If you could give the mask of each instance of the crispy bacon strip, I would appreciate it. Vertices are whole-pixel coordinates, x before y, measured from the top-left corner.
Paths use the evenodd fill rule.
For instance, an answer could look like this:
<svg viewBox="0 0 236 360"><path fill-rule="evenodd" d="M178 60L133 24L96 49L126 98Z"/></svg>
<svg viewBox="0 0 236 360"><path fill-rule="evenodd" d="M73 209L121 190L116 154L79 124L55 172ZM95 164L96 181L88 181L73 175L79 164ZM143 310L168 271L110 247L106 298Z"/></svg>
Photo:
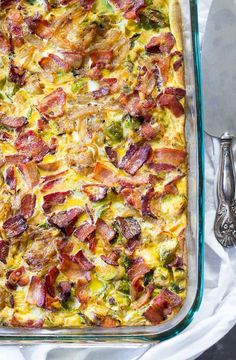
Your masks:
<svg viewBox="0 0 236 360"><path fill-rule="evenodd" d="M89 198L90 201L95 202L102 200L106 197L108 189L109 188L105 185L93 184L87 184L89 185L84 185L83 188L84 192L86 193Z"/></svg>
<svg viewBox="0 0 236 360"><path fill-rule="evenodd" d="M41 161L48 152L49 148L47 144L32 130L20 134L19 135L15 142L15 146L20 155L23 155L30 159L32 159L37 162Z"/></svg>
<svg viewBox="0 0 236 360"><path fill-rule="evenodd" d="M9 81L10 81L15 83L16 85L21 86L25 85L26 79L25 81L26 74L26 70L21 67L17 67L19 66L14 65L13 61L10 62L9 77L8 75Z"/></svg>
<svg viewBox="0 0 236 360"><path fill-rule="evenodd" d="M71 235L73 232L75 223L79 217L84 211L83 209L78 207L79 208L75 208L65 211L61 211L53 214L49 217L48 222L56 226L60 229L64 231L67 235Z"/></svg>
<svg viewBox="0 0 236 360"><path fill-rule="evenodd" d="M8 116L0 118L0 124L9 128L16 129L23 128L21 127L25 126L28 122L27 118L22 116L23 117L15 117Z"/></svg>
<svg viewBox="0 0 236 360"><path fill-rule="evenodd" d="M20 214L26 219L30 218L33 215L36 203L36 195L34 194L25 194L21 200L20 210Z"/></svg>
<svg viewBox="0 0 236 360"><path fill-rule="evenodd" d="M0 131L0 141L2 142L6 142L4 141L8 142L11 138L12 140L12 136L6 132L4 131Z"/></svg>
<svg viewBox="0 0 236 360"><path fill-rule="evenodd" d="M29 160L30 159L26 156L24 155L15 154L11 155L6 155L5 158L6 163L12 165L17 165L23 163L27 163Z"/></svg>
<svg viewBox="0 0 236 360"><path fill-rule="evenodd" d="M60 259L61 261L61 272L70 279L75 280L79 279L77 278L82 278L86 280L89 279L89 272L87 272L81 268L81 266L76 260L73 256L70 256L66 254L62 254Z"/></svg>
<svg viewBox="0 0 236 360"><path fill-rule="evenodd" d="M119 167L123 169L128 173L132 175L134 175L143 165L147 160L151 152L151 146L148 144L144 144L144 145L139 147L139 146L135 144L131 144L125 155L122 159Z"/></svg>
<svg viewBox="0 0 236 360"><path fill-rule="evenodd" d="M150 96L143 100L140 99L138 92L135 92L129 95L121 94L119 100L122 106L124 106L127 111L131 116L138 117L142 117L145 119L149 120L150 118L150 111L156 107L156 103L152 97Z"/></svg>
<svg viewBox="0 0 236 360"><path fill-rule="evenodd" d="M23 176L24 179L28 187L31 189L36 186L39 182L40 178L40 173L39 175L38 169L35 163L33 162L29 162L25 164L19 164L18 167Z"/></svg>
<svg viewBox="0 0 236 360"><path fill-rule="evenodd" d="M73 257L78 264L80 265L81 269L85 271L89 271L93 269L94 267L94 265L87 259L82 250L79 250Z"/></svg>
<svg viewBox="0 0 236 360"><path fill-rule="evenodd" d="M108 256L102 255L100 256L102 260L106 263L110 265L116 266L120 265L118 264L118 260L120 256L120 255L118 251L113 251L108 254L106 255Z"/></svg>
<svg viewBox="0 0 236 360"><path fill-rule="evenodd" d="M25 219L24 219L22 215L17 215L7 219L3 224L3 229L5 232L7 238L12 238L21 235L27 228L27 224Z"/></svg>
<svg viewBox="0 0 236 360"><path fill-rule="evenodd" d="M6 176L5 180L7 185L8 185L11 190L16 190L17 180L14 167L12 166L11 166L6 169Z"/></svg>
<svg viewBox="0 0 236 360"><path fill-rule="evenodd" d="M129 269L128 272L129 277L132 282L135 279L143 277L144 275L150 271L149 267L148 266L144 261L143 258L138 258L134 260L133 263Z"/></svg>
<svg viewBox="0 0 236 360"><path fill-rule="evenodd" d="M165 53L169 54L174 46L175 44L175 39L172 33L168 32L164 33L163 31L156 36L151 38L151 39L147 45L145 47L146 51L151 54L161 53Z"/></svg>
<svg viewBox="0 0 236 360"><path fill-rule="evenodd" d="M96 230L103 239L108 242L112 241L115 237L116 235L116 231L103 220L100 218L98 218L96 224Z"/></svg>
<svg viewBox="0 0 236 360"><path fill-rule="evenodd" d="M59 87L48 95L42 99L37 108L40 113L47 118L55 118L60 117L64 114L64 110L66 103L66 94L63 89Z"/></svg>
<svg viewBox="0 0 236 360"><path fill-rule="evenodd" d="M40 67L44 70L47 71L54 72L63 71L67 72L69 69L69 67L67 63L62 59L58 56L54 54L50 54L46 57L43 57L39 62Z"/></svg>
<svg viewBox="0 0 236 360"><path fill-rule="evenodd" d="M13 271L11 271L7 280L6 286L9 288L16 288L18 284L20 286L24 286L28 285L29 281L29 277L26 273L25 267L23 266L21 266L21 267Z"/></svg>
<svg viewBox="0 0 236 360"><path fill-rule="evenodd" d="M18 320L13 314L13 316L11 320L11 324L13 327L28 328L41 328L43 327L44 319L34 320L28 320L23 322Z"/></svg>
<svg viewBox="0 0 236 360"><path fill-rule="evenodd" d="M122 235L128 240L139 237L141 233L141 228L137 220L131 217L125 217L127 218L121 217L117 217L117 221L119 226L121 230Z"/></svg>
<svg viewBox="0 0 236 360"><path fill-rule="evenodd" d="M166 316L171 314L173 310L173 308L180 306L182 302L181 298L174 293L172 292L168 289L164 289L163 291L154 298L151 304L145 312L144 317L154 325L156 325L166 318Z"/></svg>
<svg viewBox="0 0 236 360"><path fill-rule="evenodd" d="M33 34L35 34L42 39L50 39L53 33L53 29L50 23L45 19L43 19L42 15L37 15L33 17L30 16L25 19L26 24L27 24L29 31Z"/></svg>
<svg viewBox="0 0 236 360"><path fill-rule="evenodd" d="M5 55L9 53L10 49L10 46L9 41L4 35L1 31L0 34L0 52Z"/></svg>
<svg viewBox="0 0 236 360"><path fill-rule="evenodd" d="M137 21L139 20L138 14L145 6L145 1L143 0L113 0L116 6L122 10L125 18L127 19L131 19Z"/></svg>
<svg viewBox="0 0 236 360"><path fill-rule="evenodd" d="M39 169L46 171L57 171L59 168L61 164L61 161L59 160L56 161L48 163L38 163L37 165Z"/></svg>
<svg viewBox="0 0 236 360"><path fill-rule="evenodd" d="M160 148L162 149L157 149L153 151L151 156L149 160L148 161L148 166L158 172L159 171L170 171L174 169L184 162L187 154L185 150L180 150L168 148Z"/></svg>
<svg viewBox="0 0 236 360"><path fill-rule="evenodd" d="M151 124L145 122L145 123L142 124L140 131L141 135L144 139L149 141L156 137L157 135L157 130L154 128L153 128Z"/></svg>
<svg viewBox="0 0 236 360"><path fill-rule="evenodd" d="M59 271L57 267L55 265L54 267L50 269L45 277L45 288L47 292L50 296L55 297L55 283L57 278L59 274Z"/></svg>
<svg viewBox="0 0 236 360"><path fill-rule="evenodd" d="M99 64L99 67L104 67L109 64L111 63L113 56L113 50L95 50L90 52L90 56L92 61L91 67L98 66Z"/></svg>
<svg viewBox="0 0 236 360"><path fill-rule="evenodd" d="M6 264L6 260L8 256L9 250L9 245L6 241L2 240L0 240L0 261L5 264Z"/></svg>
<svg viewBox="0 0 236 360"><path fill-rule="evenodd" d="M133 309L138 309L145 305L150 299L152 295L154 288L153 284L148 284L146 288L144 293L132 306Z"/></svg>
<svg viewBox="0 0 236 360"><path fill-rule="evenodd" d="M116 151L110 147L108 146L106 146L105 149L105 151L108 157L113 165L118 168L118 156Z"/></svg>
<svg viewBox="0 0 236 360"><path fill-rule="evenodd" d="M38 277L34 276L32 276L28 291L26 298L26 302L27 302L32 305L37 305L38 307L42 307L44 306L46 293L45 285Z"/></svg>
<svg viewBox="0 0 236 360"><path fill-rule="evenodd" d="M101 327L106 328L113 328L118 326L117 321L110 316L105 316L105 317L102 321L100 325Z"/></svg>
<svg viewBox="0 0 236 360"><path fill-rule="evenodd" d="M21 13L20 10L18 10L13 8L9 10L7 17L7 23L8 31L11 37L11 43L13 46L14 47L19 47L24 43L23 34L23 18ZM1 4L2 6L2 2L1 0Z"/></svg>
<svg viewBox="0 0 236 360"><path fill-rule="evenodd" d="M178 118L184 114L184 109L183 105L178 101L185 96L185 90L180 88L166 88L163 92L159 94L157 100L160 106L168 108L174 116Z"/></svg>
<svg viewBox="0 0 236 360"><path fill-rule="evenodd" d="M43 201L43 206L42 206L45 213L49 213L52 209L54 205L61 204L63 204L68 196L71 194L71 191L65 191L63 192L57 192L48 194L43 197L44 203Z"/></svg>
<svg viewBox="0 0 236 360"><path fill-rule="evenodd" d="M85 242L92 233L96 230L96 226L87 222L85 222L77 228L74 233L74 234L81 242Z"/></svg>

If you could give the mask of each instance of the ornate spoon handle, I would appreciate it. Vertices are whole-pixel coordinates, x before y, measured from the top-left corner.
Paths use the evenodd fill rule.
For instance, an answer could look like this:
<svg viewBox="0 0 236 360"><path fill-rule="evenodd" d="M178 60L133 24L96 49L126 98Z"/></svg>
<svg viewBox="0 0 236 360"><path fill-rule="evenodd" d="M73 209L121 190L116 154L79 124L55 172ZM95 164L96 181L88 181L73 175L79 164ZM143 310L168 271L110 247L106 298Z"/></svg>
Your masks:
<svg viewBox="0 0 236 360"><path fill-rule="evenodd" d="M236 245L236 207L235 192L234 169L234 164L232 150L232 142L233 138L226 132L221 138L221 146L220 163L219 170L217 187L218 201L218 206L215 219L214 230L216 238L222 246L226 247L230 247Z"/></svg>

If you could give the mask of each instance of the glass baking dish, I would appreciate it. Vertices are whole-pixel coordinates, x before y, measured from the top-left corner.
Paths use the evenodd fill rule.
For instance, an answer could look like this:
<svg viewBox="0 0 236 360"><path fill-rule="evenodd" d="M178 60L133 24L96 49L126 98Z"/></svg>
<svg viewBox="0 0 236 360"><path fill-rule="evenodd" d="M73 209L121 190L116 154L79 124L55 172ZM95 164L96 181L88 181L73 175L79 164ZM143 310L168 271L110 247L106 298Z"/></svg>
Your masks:
<svg viewBox="0 0 236 360"><path fill-rule="evenodd" d="M204 169L204 156L201 84L198 33L197 10L197 0L179 0L182 12L184 47L186 93L186 112L187 116L186 121L186 135L188 146L189 161L188 182L189 193L188 210L187 249L188 247L188 287L187 296L183 306L177 315L173 318L157 326L148 326L113 328L53 329L34 329L10 328L4 327L0 328L0 340L1 344L8 343L21 343L60 342L62 343L67 342L79 343L90 342L112 341L121 343L130 342L160 341L176 335L186 327L192 320L200 305L203 291L203 266L204 252L203 248L204 238L204 183L203 179Z"/></svg>

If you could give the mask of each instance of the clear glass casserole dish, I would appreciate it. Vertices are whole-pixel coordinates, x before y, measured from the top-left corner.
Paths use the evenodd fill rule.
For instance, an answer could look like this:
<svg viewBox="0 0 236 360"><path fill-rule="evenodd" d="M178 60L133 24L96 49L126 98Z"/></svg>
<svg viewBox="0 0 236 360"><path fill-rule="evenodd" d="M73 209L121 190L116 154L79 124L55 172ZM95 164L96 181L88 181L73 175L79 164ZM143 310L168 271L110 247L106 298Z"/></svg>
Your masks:
<svg viewBox="0 0 236 360"><path fill-rule="evenodd" d="M174 336L184 329L191 321L193 317L200 305L203 289L203 265L204 253L203 249L204 235L204 187L203 183L204 163L202 108L201 85L197 17L197 0L179 0L181 7L182 13L184 48L186 92L186 135L189 158L188 183L188 226L186 240L187 238L188 260L188 287L187 296L183 306L175 317L157 326L147 326L115 328L50 329L34 329L0 328L0 339L1 343L10 343L63 342L108 341L131 342L160 341Z"/></svg>

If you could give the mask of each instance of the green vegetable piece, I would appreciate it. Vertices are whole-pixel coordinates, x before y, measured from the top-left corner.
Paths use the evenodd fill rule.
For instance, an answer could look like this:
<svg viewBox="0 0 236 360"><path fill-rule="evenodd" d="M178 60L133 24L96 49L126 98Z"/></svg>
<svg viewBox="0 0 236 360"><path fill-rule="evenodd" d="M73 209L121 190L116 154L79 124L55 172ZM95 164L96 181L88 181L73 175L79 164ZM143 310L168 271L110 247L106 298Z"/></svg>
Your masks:
<svg viewBox="0 0 236 360"><path fill-rule="evenodd" d="M130 289L129 282L125 280L121 280L123 281L119 281L117 286L117 290L125 294L129 294L130 293Z"/></svg>
<svg viewBox="0 0 236 360"><path fill-rule="evenodd" d="M183 214L182 213L186 207L187 204L186 197L182 195L176 195L168 194L170 195L166 195L162 198L161 207L161 212L169 216L177 216L181 214Z"/></svg>
<svg viewBox="0 0 236 360"><path fill-rule="evenodd" d="M133 117L128 114L127 114L123 116L122 120L124 121L124 125L125 127L135 131L139 130L141 123L140 119Z"/></svg>
<svg viewBox="0 0 236 360"><path fill-rule="evenodd" d="M164 267L157 267L154 272L153 276L154 280L154 284L159 287L168 287L170 283L170 273L168 269Z"/></svg>
<svg viewBox="0 0 236 360"><path fill-rule="evenodd" d="M6 82L6 77L4 77L0 79L0 89L4 89L3 88Z"/></svg>
<svg viewBox="0 0 236 360"><path fill-rule="evenodd" d="M160 260L164 262L164 264L168 264L169 263L173 260L176 250L177 250L178 242L176 239L168 239L170 240L166 240L160 243L159 248L159 254Z"/></svg>
<svg viewBox="0 0 236 360"><path fill-rule="evenodd" d="M178 294L184 291L185 289L186 288L179 285L181 284L171 283L171 289Z"/></svg>
<svg viewBox="0 0 236 360"><path fill-rule="evenodd" d="M169 24L168 20L164 14L158 10L150 8L146 8L144 9L143 9L139 16L140 18L140 20L139 25L146 30L164 28L162 27L167 27Z"/></svg>
<svg viewBox="0 0 236 360"><path fill-rule="evenodd" d="M146 286L151 282L153 281L153 272L151 269L151 271L145 274L144 279L144 285Z"/></svg>
<svg viewBox="0 0 236 360"><path fill-rule="evenodd" d="M79 79L81 80L78 80L74 82L73 83L71 86L71 91L74 93L78 92L84 87L85 81L84 79Z"/></svg>
<svg viewBox="0 0 236 360"><path fill-rule="evenodd" d="M123 129L121 123L122 122L116 121L114 122L105 128L105 134L109 137L112 142L118 142L122 140L123 140Z"/></svg>
<svg viewBox="0 0 236 360"><path fill-rule="evenodd" d="M173 269L173 276L174 280L176 283L180 283L181 281L186 279L186 272L182 269L176 268L178 269Z"/></svg>

